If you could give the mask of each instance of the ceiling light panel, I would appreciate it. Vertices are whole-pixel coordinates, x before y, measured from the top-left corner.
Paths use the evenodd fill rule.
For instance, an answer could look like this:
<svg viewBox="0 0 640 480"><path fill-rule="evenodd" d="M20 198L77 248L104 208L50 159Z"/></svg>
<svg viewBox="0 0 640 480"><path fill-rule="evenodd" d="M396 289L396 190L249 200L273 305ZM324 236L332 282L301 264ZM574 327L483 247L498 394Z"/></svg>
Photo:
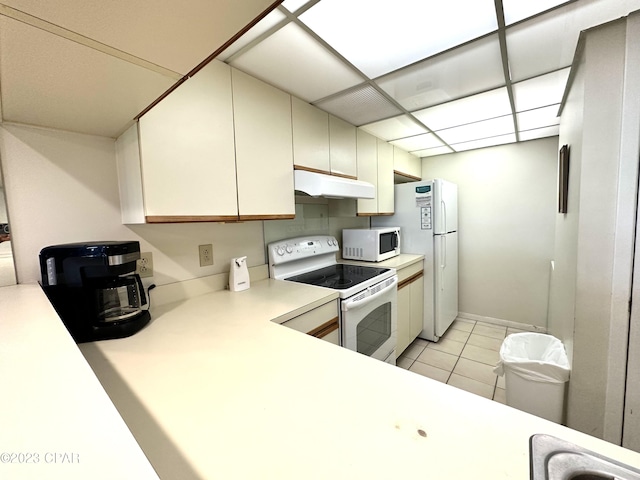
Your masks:
<svg viewBox="0 0 640 480"><path fill-rule="evenodd" d="M280 88L308 102L312 102L361 83L362 77L346 65L328 51L302 28L294 23L290 23L230 62L231 65L251 75Z"/></svg>
<svg viewBox="0 0 640 480"><path fill-rule="evenodd" d="M555 136L559 136L559 125L555 125L557 126L553 126L535 129L523 131L519 132L520 141L525 141Z"/></svg>
<svg viewBox="0 0 640 480"><path fill-rule="evenodd" d="M389 142L390 143L404 150L411 152L443 146L444 144L437 136L431 133L419 135Z"/></svg>
<svg viewBox="0 0 640 480"><path fill-rule="evenodd" d="M415 117L432 130L438 130L506 115L511 113L511 106L506 87L503 87L489 91L418 111L412 113Z"/></svg>
<svg viewBox="0 0 640 480"><path fill-rule="evenodd" d="M391 4L386 0L322 0L304 13L299 18L342 55L370 78L374 78L484 35L497 30L497 20L495 12L494 0L449 0L445 2L429 2L422 0L396 0Z"/></svg>
<svg viewBox="0 0 640 480"><path fill-rule="evenodd" d="M415 119L408 115L399 116L364 125L361 128L371 134L386 141L422 134L428 132L424 127L417 123Z"/></svg>
<svg viewBox="0 0 640 480"><path fill-rule="evenodd" d="M442 54L376 80L377 84L406 109L410 111L446 102L479 92L499 87L505 84L501 53L498 36L495 34Z"/></svg>
<svg viewBox="0 0 640 480"><path fill-rule="evenodd" d="M502 0L505 22L507 26L519 21L540 13L567 2L567 0L539 0L533 1L511 0Z"/></svg>
<svg viewBox="0 0 640 480"><path fill-rule="evenodd" d="M506 36L512 81L518 81L569 66L572 62L580 32L584 30L621 17L640 7L639 0L580 0L507 29Z"/></svg>
<svg viewBox="0 0 640 480"><path fill-rule="evenodd" d="M521 131L560 124L560 118L558 115L560 104L553 105L523 112L517 114L518 129Z"/></svg>
<svg viewBox="0 0 640 480"><path fill-rule="evenodd" d="M523 111L554 104L561 103L570 71L570 67L561 70L513 84L513 89L516 111Z"/></svg>
<svg viewBox="0 0 640 480"><path fill-rule="evenodd" d="M367 124L386 118L394 117L402 112L374 88L368 84L343 94L314 104L318 107L356 126Z"/></svg>
<svg viewBox="0 0 640 480"><path fill-rule="evenodd" d="M309 2L309 0L285 0L281 5L291 12L294 12Z"/></svg>
<svg viewBox="0 0 640 480"><path fill-rule="evenodd" d="M504 116L474 123L446 129L435 132L440 138L450 145L503 135L515 132L512 114Z"/></svg>
<svg viewBox="0 0 640 480"><path fill-rule="evenodd" d="M439 147L413 152L411 152L415 155L421 157L419 158L429 157L453 153L453 151L450 147L446 146L441 146L443 147Z"/></svg>
<svg viewBox="0 0 640 480"><path fill-rule="evenodd" d="M453 149L457 152L472 150L482 148L507 144L516 142L516 138L515 134L509 134L500 136L482 139L458 144L452 145Z"/></svg>
<svg viewBox="0 0 640 480"><path fill-rule="evenodd" d="M265 17L217 57L218 60L224 61L247 45L261 35L287 18L285 14L276 8Z"/></svg>

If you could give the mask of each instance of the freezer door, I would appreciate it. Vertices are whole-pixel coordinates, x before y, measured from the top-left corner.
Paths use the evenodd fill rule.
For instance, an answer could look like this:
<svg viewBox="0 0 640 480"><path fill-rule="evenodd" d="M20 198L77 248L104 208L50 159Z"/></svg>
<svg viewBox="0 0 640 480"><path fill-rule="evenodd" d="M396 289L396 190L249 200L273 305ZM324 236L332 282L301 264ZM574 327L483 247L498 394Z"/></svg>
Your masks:
<svg viewBox="0 0 640 480"><path fill-rule="evenodd" d="M453 183L445 181L441 179L433 179L433 214L434 234L443 234L459 230L457 218L458 214L457 195L457 185Z"/></svg>
<svg viewBox="0 0 640 480"><path fill-rule="evenodd" d="M436 337L441 337L455 319L458 313L458 234L455 232L444 235L438 235L434 236L434 246L435 302L435 333Z"/></svg>

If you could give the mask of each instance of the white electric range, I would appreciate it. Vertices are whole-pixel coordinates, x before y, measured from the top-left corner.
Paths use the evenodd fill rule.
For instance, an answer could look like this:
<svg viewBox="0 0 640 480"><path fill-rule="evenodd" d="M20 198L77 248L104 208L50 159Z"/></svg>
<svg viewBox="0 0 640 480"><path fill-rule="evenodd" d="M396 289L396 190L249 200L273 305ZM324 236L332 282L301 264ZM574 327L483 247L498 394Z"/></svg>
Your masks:
<svg viewBox="0 0 640 480"><path fill-rule="evenodd" d="M340 249L336 237L325 235L315 235L281 240L268 245L269 270L271 278L336 289L340 299L340 314L339 319L341 346L395 365L396 360L397 320L397 277L395 269L343 264L337 262L336 254Z"/></svg>

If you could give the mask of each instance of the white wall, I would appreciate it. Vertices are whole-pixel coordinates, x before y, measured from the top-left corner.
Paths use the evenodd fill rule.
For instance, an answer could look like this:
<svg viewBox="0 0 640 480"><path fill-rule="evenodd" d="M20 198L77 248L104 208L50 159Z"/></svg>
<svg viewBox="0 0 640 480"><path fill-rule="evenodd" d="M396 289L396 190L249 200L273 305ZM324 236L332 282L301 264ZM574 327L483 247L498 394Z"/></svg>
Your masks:
<svg viewBox="0 0 640 480"><path fill-rule="evenodd" d="M4 124L0 129L0 150L10 217L12 221L13 244L19 283L32 283L40 280L38 256L40 250L47 245L70 242L112 240L139 240L143 251L151 251L154 256L154 283L160 285L229 271L229 258L247 254L249 266L265 264L262 222L250 222L235 224L191 224L124 226L121 221L115 157L115 143L113 139L46 129ZM200 268L198 262L198 244L213 243L214 266Z"/></svg>
<svg viewBox="0 0 640 480"><path fill-rule="evenodd" d="M428 158L423 159L422 178L442 178L459 184L459 307L461 314L515 322L546 328L550 263L553 253L556 201L558 137L544 139Z"/></svg>
<svg viewBox="0 0 640 480"><path fill-rule="evenodd" d="M550 332L563 340L572 359L572 372L569 384L567 418L567 426L619 444L621 439L629 320L628 311L632 276L638 167L638 77L628 77L628 52L637 52L637 40L627 40L626 18L586 32L583 55L561 121L560 143L571 146L570 187L569 210L566 216L558 217L556 227L556 258L558 266L553 278L554 292L550 306Z"/></svg>

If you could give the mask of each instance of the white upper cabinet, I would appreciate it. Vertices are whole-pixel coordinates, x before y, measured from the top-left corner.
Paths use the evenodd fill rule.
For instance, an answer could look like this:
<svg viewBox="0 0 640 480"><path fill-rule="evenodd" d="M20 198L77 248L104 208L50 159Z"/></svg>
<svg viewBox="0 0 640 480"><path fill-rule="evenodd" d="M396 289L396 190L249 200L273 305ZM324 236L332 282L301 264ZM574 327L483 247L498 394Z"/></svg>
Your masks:
<svg viewBox="0 0 640 480"><path fill-rule="evenodd" d="M329 174L331 173L329 139L329 114L295 97L292 98L293 144L294 165L297 168Z"/></svg>
<svg viewBox="0 0 640 480"><path fill-rule="evenodd" d="M290 95L236 69L232 69L233 102L235 133L239 215L241 220L277 218L293 218L295 211L293 171L291 100Z"/></svg>
<svg viewBox="0 0 640 480"><path fill-rule="evenodd" d="M330 169L332 174L357 179L357 152L356 127L332 115L329 115L329 133L330 155Z"/></svg>
<svg viewBox="0 0 640 480"><path fill-rule="evenodd" d="M406 151L394 146L393 159L394 167L394 173L403 177L405 181L418 181L422 179L421 166L421 159L413 155Z"/></svg>
<svg viewBox="0 0 640 480"><path fill-rule="evenodd" d="M377 145L377 138L361 129L357 129L357 159L358 179L373 184L376 188L376 197L372 199L365 199L361 198L357 200L357 214L363 216L370 215L374 215L378 213L378 201L377 197L378 191Z"/></svg>
<svg viewBox="0 0 640 480"><path fill-rule="evenodd" d="M393 145L381 139L377 139L377 158L378 180L377 194L378 200L378 209L377 213L381 215L390 215L394 213L394 186Z"/></svg>
<svg viewBox="0 0 640 480"><path fill-rule="evenodd" d="M386 142L357 128L357 157L358 179L371 183L376 187L376 195L374 199L357 199L357 212L359 216L382 215L391 215L394 211L394 187L393 164L393 146Z"/></svg>
<svg viewBox="0 0 640 480"><path fill-rule="evenodd" d="M238 215L233 127L233 116L230 67L214 60L163 99L139 120L143 188L147 222L170 221L174 217L197 217L192 220L215 220L236 219Z"/></svg>

